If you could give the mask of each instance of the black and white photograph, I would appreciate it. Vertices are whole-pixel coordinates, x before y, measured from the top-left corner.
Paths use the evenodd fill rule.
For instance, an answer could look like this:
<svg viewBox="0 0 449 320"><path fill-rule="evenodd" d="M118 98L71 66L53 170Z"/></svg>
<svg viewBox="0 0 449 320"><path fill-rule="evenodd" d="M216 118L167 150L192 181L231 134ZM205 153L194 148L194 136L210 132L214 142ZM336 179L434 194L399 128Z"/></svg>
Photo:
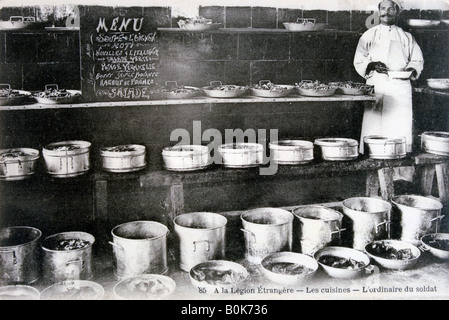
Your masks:
<svg viewBox="0 0 449 320"><path fill-rule="evenodd" d="M152 300L157 303L178 302L169 312L179 316L270 315L270 301L327 300L449 300L449 0L191 0L187 1L137 0L0 0L0 300ZM212 307L210 301L222 302Z"/></svg>

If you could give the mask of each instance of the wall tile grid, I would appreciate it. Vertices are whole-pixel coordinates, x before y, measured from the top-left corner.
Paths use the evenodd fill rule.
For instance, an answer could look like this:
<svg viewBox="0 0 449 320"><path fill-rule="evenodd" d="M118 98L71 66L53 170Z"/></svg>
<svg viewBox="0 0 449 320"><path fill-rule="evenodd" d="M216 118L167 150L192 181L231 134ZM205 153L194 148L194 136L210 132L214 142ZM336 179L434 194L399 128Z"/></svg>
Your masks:
<svg viewBox="0 0 449 320"><path fill-rule="evenodd" d="M361 77L356 73L352 65L353 54L360 36L367 28L366 21L372 18L372 12L364 11L343 11L305 10L282 8L251 7L199 6L199 15L221 23L225 28L244 28L261 29L260 32L240 32L192 34L178 33L160 33L159 44L161 54L159 83L175 80L182 84L196 86L203 86L217 80L230 84L248 85L256 83L260 80L269 80L279 83L293 83L303 80L319 80L324 82L345 80L362 81ZM80 80L78 37L78 33L36 33L31 35L26 33L1 32L0 37L0 82L9 82L12 86L29 90L39 90L47 82L58 82L73 89L78 89ZM416 32L412 31L423 49L427 63L424 75L446 75L447 65L448 33L437 31ZM48 7L0 8L0 19L5 20L12 15L35 15L39 21L60 25L64 22L62 11L67 10ZM299 18L315 18L317 23L325 23L336 32L302 33L264 32L264 29L284 29L282 23L295 21ZM132 7L126 8L113 8L119 15L128 12L153 16L156 24L161 27L176 27L180 17L172 17L170 8ZM405 20L411 18L436 19L449 18L449 11L433 10L407 10L402 13L401 25L405 27Z"/></svg>

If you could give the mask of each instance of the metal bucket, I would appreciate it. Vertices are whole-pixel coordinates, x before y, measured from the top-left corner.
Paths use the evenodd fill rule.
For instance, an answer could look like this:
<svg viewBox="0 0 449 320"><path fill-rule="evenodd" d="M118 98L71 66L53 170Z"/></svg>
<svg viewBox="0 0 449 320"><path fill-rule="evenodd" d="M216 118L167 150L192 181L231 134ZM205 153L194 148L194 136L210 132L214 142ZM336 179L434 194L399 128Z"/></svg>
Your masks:
<svg viewBox="0 0 449 320"><path fill-rule="evenodd" d="M127 277L143 274L163 274L168 271L167 260L167 240L168 228L164 225L160 223L151 221L136 221L119 225L112 229L113 242L109 242L113 247L113 251L114 255L113 259L116 277L120 280Z"/></svg>
<svg viewBox="0 0 449 320"><path fill-rule="evenodd" d="M0 283L11 284L31 284L39 279L41 270L40 259L40 249L39 242L42 235L41 231L32 227L26 227L18 226L0 229Z"/></svg>
<svg viewBox="0 0 449 320"><path fill-rule="evenodd" d="M393 208L392 217L394 222L393 227L394 236L404 241L410 242L416 245L420 245L420 240L424 235L432 233L438 233L440 220L445 216L441 216L441 210L444 206L439 201L422 196L412 195L402 195L392 198Z"/></svg>
<svg viewBox="0 0 449 320"><path fill-rule="evenodd" d="M292 237L293 221L294 217L292 213L284 209L272 208L259 208L244 212L241 217L245 241L245 258L249 261L257 264L261 262L263 258L272 253L292 250Z"/></svg>
<svg viewBox="0 0 449 320"><path fill-rule="evenodd" d="M342 202L343 208L343 212L350 220L351 229L352 241L352 248L363 251L366 245L375 240L389 239L390 235L390 224L391 204L381 199L365 197L357 197L347 199Z"/></svg>
<svg viewBox="0 0 449 320"><path fill-rule="evenodd" d="M331 244L337 246L341 245L341 232L346 230L342 228L343 214L333 209L322 206L304 206L293 209L293 214L297 217L300 222L300 226L298 232L298 236L300 244L300 252L304 254L311 255L316 251Z"/></svg>
<svg viewBox="0 0 449 320"><path fill-rule="evenodd" d="M43 277L46 282L51 283L55 283L68 280L89 280L92 276L92 247L96 239L89 233L73 231L75 232L65 232L52 235L44 239L42 243L43 257ZM65 243L69 241L78 241L76 240L85 242L84 246L77 249L75 247L71 248L68 246L64 249L59 248L57 244Z"/></svg>
<svg viewBox="0 0 449 320"><path fill-rule="evenodd" d="M224 216L215 213L205 212L194 212L180 215L174 219L174 228L179 238L180 248L180 268L185 271L189 271L194 266L200 263L210 260L222 260L225 256L225 236L227 220Z"/></svg>

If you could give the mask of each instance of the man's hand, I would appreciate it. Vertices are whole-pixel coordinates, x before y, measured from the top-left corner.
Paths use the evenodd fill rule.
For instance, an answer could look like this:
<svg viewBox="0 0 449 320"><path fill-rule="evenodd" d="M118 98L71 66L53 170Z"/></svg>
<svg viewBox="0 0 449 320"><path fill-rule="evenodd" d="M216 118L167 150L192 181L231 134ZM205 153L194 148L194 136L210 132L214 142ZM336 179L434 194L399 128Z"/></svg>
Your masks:
<svg viewBox="0 0 449 320"><path fill-rule="evenodd" d="M407 68L406 71L412 71L412 76L410 77L415 78L416 78L417 74L417 71L413 68L409 67L411 68Z"/></svg>
<svg viewBox="0 0 449 320"><path fill-rule="evenodd" d="M388 73L388 69L386 65L383 63L378 61L376 62L370 62L367 67L366 71L366 75L368 75L371 71L375 71L379 73L383 73L386 74Z"/></svg>

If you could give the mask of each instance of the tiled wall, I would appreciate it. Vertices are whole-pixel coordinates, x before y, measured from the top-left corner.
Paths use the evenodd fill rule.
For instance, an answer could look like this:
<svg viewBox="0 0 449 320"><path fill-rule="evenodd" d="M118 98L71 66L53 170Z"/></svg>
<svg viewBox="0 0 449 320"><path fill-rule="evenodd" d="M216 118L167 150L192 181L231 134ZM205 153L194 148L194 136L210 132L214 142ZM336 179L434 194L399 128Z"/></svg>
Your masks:
<svg viewBox="0 0 449 320"><path fill-rule="evenodd" d="M161 32L158 45L161 53L161 59L159 83L176 80L180 84L199 86L208 85L210 81L218 80L230 84L250 85L262 80L270 80L277 83L291 84L303 80L337 81L344 80L361 80L352 66L353 55L361 33L367 29L366 21L372 18L373 11L336 11L291 9L285 8L204 6L199 8L199 14L222 24L229 32L217 34L193 34ZM0 83L9 83L12 87L38 91L47 83L57 83L66 88L80 89L79 33L75 32L59 32L39 30L34 32L0 32ZM443 27L436 31L413 32L425 53L426 67L423 76L432 77L448 77L449 32ZM74 9L70 7L37 7L0 7L0 19L6 20L12 15L33 15L45 25L64 26L66 17ZM333 32L315 33L282 33L264 32L265 29L283 29L283 22L294 22L298 17L315 18L318 23L326 23ZM449 11L435 10L407 10L402 13L401 25L405 27L404 20L410 18L437 19L449 19ZM159 19L155 17L158 26L164 28L176 28L179 17L168 17L165 12ZM259 29L259 32L233 32L232 28L246 28ZM132 8L139 11L139 7Z"/></svg>

